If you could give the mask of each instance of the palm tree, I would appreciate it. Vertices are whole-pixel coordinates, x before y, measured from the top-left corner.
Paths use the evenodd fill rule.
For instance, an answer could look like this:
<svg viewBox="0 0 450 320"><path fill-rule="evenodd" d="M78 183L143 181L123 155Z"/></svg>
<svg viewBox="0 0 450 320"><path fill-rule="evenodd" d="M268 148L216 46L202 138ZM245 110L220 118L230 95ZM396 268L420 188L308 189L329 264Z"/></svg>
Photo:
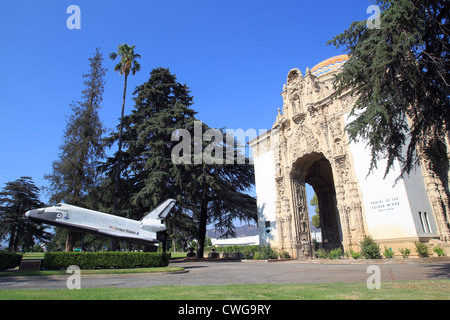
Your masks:
<svg viewBox="0 0 450 320"><path fill-rule="evenodd" d="M118 149L118 162L116 172L115 182L114 201L114 213L117 213L118 205L118 194L119 190L120 168L122 143L123 121L125 104L127 84L127 79L130 72L134 75L139 71L141 67L136 59L142 57L138 54L134 53L135 45L131 46L125 43L118 46L118 52L110 53L109 57L114 60L119 56L121 57L120 62L115 66L114 70L119 72L120 75L124 74L125 78L122 108L121 114L119 134Z"/></svg>

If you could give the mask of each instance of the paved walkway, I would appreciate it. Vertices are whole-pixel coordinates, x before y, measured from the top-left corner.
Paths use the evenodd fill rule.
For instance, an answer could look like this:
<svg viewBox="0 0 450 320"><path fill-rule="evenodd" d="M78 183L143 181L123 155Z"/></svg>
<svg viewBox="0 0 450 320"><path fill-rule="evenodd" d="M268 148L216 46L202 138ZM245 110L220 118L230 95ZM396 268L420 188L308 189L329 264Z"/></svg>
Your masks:
<svg viewBox="0 0 450 320"><path fill-rule="evenodd" d="M205 285L244 284L278 284L289 283L296 284L342 282L366 282L371 273L366 272L371 264L380 266L382 281L393 281L439 279L450 279L450 259L436 261L432 260L419 262L411 260L412 261L394 261L390 262L368 261L355 262L351 261L341 261L325 263L317 263L317 261L300 261L296 260L280 262L266 263L194 261L173 262L169 265L183 267L188 271L183 273L155 274L81 275L81 288L96 287L146 287L162 285L175 285L182 286ZM70 275L65 276L13 277L0 277L0 289L65 289L67 280Z"/></svg>

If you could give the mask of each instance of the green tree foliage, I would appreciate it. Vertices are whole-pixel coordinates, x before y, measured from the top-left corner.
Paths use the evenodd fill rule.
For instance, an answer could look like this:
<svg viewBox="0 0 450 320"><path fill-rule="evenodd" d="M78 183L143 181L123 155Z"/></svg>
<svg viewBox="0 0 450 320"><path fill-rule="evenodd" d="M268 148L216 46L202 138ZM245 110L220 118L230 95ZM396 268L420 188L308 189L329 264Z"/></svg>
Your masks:
<svg viewBox="0 0 450 320"><path fill-rule="evenodd" d="M102 100L102 96L104 89L104 78L106 71L102 66L103 56L97 48L94 56L89 58L90 72L83 75L85 88L82 92L82 101L75 102L71 105L72 113L68 119L60 151L59 159L52 163L53 173L44 175L50 184L46 191L51 195L50 201L54 203L63 201L70 204L87 207L92 207L92 203L86 202L86 198L89 193L98 183L98 174L96 168L98 160L104 157L104 148L102 144L102 136L105 130L98 113Z"/></svg>
<svg viewBox="0 0 450 320"><path fill-rule="evenodd" d="M310 201L310 205L311 205L315 207L315 214L312 218L312 222L313 226L320 229L320 211L318 199L316 192L314 195L312 199Z"/></svg>
<svg viewBox="0 0 450 320"><path fill-rule="evenodd" d="M120 122L119 126L118 153L120 154L122 149L122 142L123 122L125 105L127 85L128 77L131 71L132 75L139 71L141 67L137 59L142 57L138 54L134 53L135 45L131 46L125 43L118 46L118 52L110 53L110 59L114 60L120 55L120 62L115 66L114 70L119 72L120 76L123 74L125 79L124 84L123 98ZM119 160L118 164L116 168L115 180L114 201L114 212L117 213L119 197L120 177L121 172L120 155Z"/></svg>
<svg viewBox="0 0 450 320"><path fill-rule="evenodd" d="M97 169L98 161L105 156L102 138L105 131L98 113L104 90L104 77L107 70L102 67L103 57L98 47L93 57L89 59L90 72L83 75L85 88L82 92L82 100L71 104L72 113L68 119L60 151L59 159L53 162L52 166L53 172L44 176L50 182L46 190L50 195L50 201L54 203L61 202L93 209L97 209L95 204L91 199L91 194L99 182L99 175ZM75 233L70 232L67 236L66 250L71 251L75 240Z"/></svg>
<svg viewBox="0 0 450 320"><path fill-rule="evenodd" d="M30 177L23 177L12 182L7 182L6 185L0 193L0 239L9 241L8 251L13 252L17 252L20 245L23 249L30 248L35 244L35 240L46 241L50 239L51 235L42 228L29 220L24 215L26 211L42 207L45 205L39 199L39 190Z"/></svg>
<svg viewBox="0 0 450 320"><path fill-rule="evenodd" d="M348 29L328 42L338 47L343 47L350 55L350 59L336 78L335 83L338 95L349 90L357 99L351 114L356 118L347 127L350 138L354 142L363 139L370 146L372 157L370 170L376 169L379 159L387 158L386 174L393 168L394 160L398 159L402 165L402 176L409 173L421 159L421 153L430 161L430 169L440 178L444 191L441 195L442 201L449 203L448 175L449 161L446 139L450 138L450 75L449 70L450 2L445 0L378 0L374 2L381 8L380 28L369 29L364 21L353 22Z"/></svg>
<svg viewBox="0 0 450 320"><path fill-rule="evenodd" d="M202 249L203 248L207 224L213 221L226 232L233 233L232 220L236 218L248 219L256 217L256 201L244 193L253 183L253 167L248 164L242 165L214 165L187 163L178 164L172 160L172 150L180 142L172 140L172 133L185 129L194 138L195 120L195 112L191 107L193 99L187 86L179 83L176 78L168 69L158 68L152 71L149 80L135 89L135 106L130 115L124 116L123 123L123 152L108 159L102 168L106 175L111 177L118 162L122 163L121 173L121 181L126 187L120 188L120 200L118 207L122 215L135 219L140 219L144 213L168 198L177 198L177 205L166 220L167 231L172 240L186 242L192 239L194 231ZM119 139L120 133L113 133L107 141L110 146ZM210 128L203 124L200 134Z"/></svg>
<svg viewBox="0 0 450 320"><path fill-rule="evenodd" d="M250 163L247 157L244 163L209 163L205 160L199 165L194 165L187 168L190 170L185 171L186 176L182 175L184 188L186 192L186 202L190 204L194 219L198 224L198 236L197 257L203 257L204 247L204 241L206 234L206 228L208 224L214 223L215 228L223 232L222 237L230 237L235 236L234 222L238 220L246 222L257 221L257 217L256 200L247 193L254 184L254 166ZM223 139L214 142L224 146L222 159L226 159L226 150L232 147L235 160L239 158L240 152L236 141L231 145L227 145L227 141L225 132L221 131Z"/></svg>

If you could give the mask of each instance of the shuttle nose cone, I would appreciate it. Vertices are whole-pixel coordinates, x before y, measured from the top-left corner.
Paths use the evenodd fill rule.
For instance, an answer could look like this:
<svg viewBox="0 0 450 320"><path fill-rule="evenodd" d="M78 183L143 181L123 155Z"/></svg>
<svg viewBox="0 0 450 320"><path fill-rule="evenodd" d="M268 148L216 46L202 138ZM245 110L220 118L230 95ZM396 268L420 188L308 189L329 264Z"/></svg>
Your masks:
<svg viewBox="0 0 450 320"><path fill-rule="evenodd" d="M32 209L34 210L30 210L25 213L25 216L28 218L34 214L37 213L37 209Z"/></svg>

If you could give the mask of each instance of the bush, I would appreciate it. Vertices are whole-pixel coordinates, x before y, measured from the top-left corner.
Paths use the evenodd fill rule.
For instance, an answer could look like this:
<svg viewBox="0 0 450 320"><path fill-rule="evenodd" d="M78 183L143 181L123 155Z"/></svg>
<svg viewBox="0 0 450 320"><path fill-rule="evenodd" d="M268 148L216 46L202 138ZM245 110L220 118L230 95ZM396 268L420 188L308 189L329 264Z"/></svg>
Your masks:
<svg viewBox="0 0 450 320"><path fill-rule="evenodd" d="M404 258L408 258L411 252L411 250L407 248L402 248L398 250L401 252L401 253L403 257Z"/></svg>
<svg viewBox="0 0 450 320"><path fill-rule="evenodd" d="M331 260L340 259L341 255L342 257L342 252L341 248L334 248L336 249L332 249L329 253L328 256Z"/></svg>
<svg viewBox="0 0 450 320"><path fill-rule="evenodd" d="M369 236L362 241L360 245L361 251L360 251L363 258L368 259L381 259L380 249L378 244Z"/></svg>
<svg viewBox="0 0 450 320"><path fill-rule="evenodd" d="M384 249L385 247L384 253L383 253L385 257L385 258L390 259L394 256L394 253L392 249L391 248L387 248L385 245Z"/></svg>
<svg viewBox="0 0 450 320"><path fill-rule="evenodd" d="M419 242L415 242L416 252L418 253L419 257L429 257L429 253L428 246L426 244Z"/></svg>
<svg viewBox="0 0 450 320"><path fill-rule="evenodd" d="M43 267L47 269L65 269L71 265L76 265L82 269L115 268L134 268L163 267L169 265L169 254L163 253L125 252L55 252L51 253L45 253L43 263Z"/></svg>
<svg viewBox="0 0 450 320"><path fill-rule="evenodd" d="M278 259L278 253L276 252L268 245L269 246L261 246L258 252L255 252L253 255L253 259L256 260L263 260Z"/></svg>
<svg viewBox="0 0 450 320"><path fill-rule="evenodd" d="M356 252L352 250L350 250L350 255L351 255L353 259L360 259L361 255L359 252Z"/></svg>
<svg viewBox="0 0 450 320"><path fill-rule="evenodd" d="M323 248L319 248L319 249L315 251L315 253L316 257L320 259L324 259L328 257L328 252L327 250Z"/></svg>
<svg viewBox="0 0 450 320"><path fill-rule="evenodd" d="M7 252L0 252L0 270L12 269L18 267L20 264L22 259L22 255L17 253Z"/></svg>
<svg viewBox="0 0 450 320"><path fill-rule="evenodd" d="M436 245L433 249L433 252L438 253L436 254L440 257L445 256L445 252L444 252L443 248L439 247L441 246Z"/></svg>

